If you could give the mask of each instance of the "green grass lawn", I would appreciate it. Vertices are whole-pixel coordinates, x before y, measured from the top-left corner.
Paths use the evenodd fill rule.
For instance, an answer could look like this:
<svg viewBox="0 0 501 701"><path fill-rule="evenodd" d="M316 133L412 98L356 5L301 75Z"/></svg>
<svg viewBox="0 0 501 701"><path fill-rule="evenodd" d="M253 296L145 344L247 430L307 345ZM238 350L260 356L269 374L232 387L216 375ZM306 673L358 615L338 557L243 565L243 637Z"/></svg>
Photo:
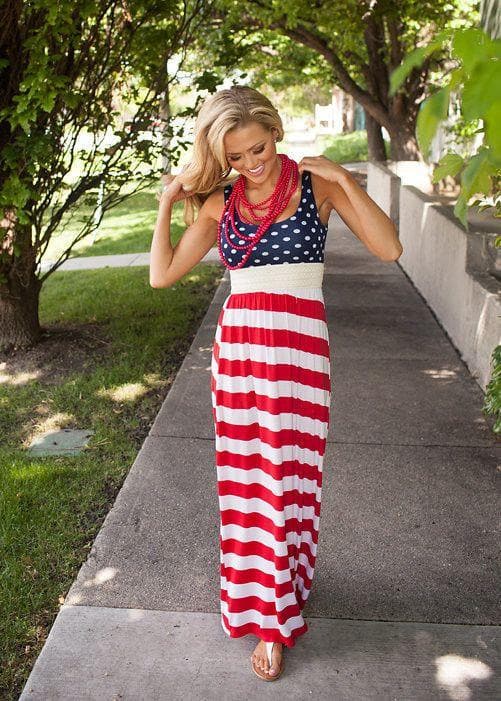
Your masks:
<svg viewBox="0 0 501 701"><path fill-rule="evenodd" d="M200 264L171 288L158 290L150 288L147 267L57 272L46 281L41 294L41 322L51 333L35 349L0 359L0 436L0 571L0 699L17 699L66 594L122 484L200 324L223 272L219 265ZM88 446L80 456L34 458L24 450L32 437L45 429L75 426L95 431ZM31 370L27 361L35 353L36 359Z"/></svg>
<svg viewBox="0 0 501 701"><path fill-rule="evenodd" d="M79 242L73 249L71 257L82 256L89 256L149 252L158 209L158 204L155 194L157 189L153 188L132 195L122 203L106 212L100 225L95 234L95 240L92 245L92 235ZM56 260L60 254L64 252L78 232L78 225L74 224L52 238L44 256L44 260ZM174 204L171 226L171 240L174 246L181 237L186 228L183 219L183 203L178 202ZM77 215L81 218L90 215L90 208L81 206Z"/></svg>

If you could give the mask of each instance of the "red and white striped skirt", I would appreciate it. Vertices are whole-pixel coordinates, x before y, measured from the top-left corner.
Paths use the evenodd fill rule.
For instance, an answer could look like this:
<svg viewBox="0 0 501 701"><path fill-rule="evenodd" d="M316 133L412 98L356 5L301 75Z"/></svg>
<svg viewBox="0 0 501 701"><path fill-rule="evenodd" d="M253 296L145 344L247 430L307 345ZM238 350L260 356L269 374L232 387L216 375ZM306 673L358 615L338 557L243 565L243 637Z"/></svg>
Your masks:
<svg viewBox="0 0 501 701"><path fill-rule="evenodd" d="M268 642L279 642L293 648L296 638L309 629L301 614L311 589L318 543L323 461L329 424L331 389L329 338L322 287L324 263L288 263L230 270L231 291L224 302L218 320L212 352L211 375L212 410L214 421L218 496L220 511L220 595L222 628L233 639L251 633Z"/></svg>

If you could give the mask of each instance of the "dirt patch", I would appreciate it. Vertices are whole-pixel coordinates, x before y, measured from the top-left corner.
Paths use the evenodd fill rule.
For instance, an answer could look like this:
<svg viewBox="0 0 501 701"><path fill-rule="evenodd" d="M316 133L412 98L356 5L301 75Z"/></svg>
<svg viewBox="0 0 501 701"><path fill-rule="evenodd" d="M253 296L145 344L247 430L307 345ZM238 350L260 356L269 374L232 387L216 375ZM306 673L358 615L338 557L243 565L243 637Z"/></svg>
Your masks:
<svg viewBox="0 0 501 701"><path fill-rule="evenodd" d="M103 324L91 323L83 323L76 325L55 325L43 328L39 342L31 348L0 352L0 382L19 384L35 379L46 384L59 384L61 380L75 372L84 373L93 369L97 360L102 361L103 357L112 354L112 343Z"/></svg>

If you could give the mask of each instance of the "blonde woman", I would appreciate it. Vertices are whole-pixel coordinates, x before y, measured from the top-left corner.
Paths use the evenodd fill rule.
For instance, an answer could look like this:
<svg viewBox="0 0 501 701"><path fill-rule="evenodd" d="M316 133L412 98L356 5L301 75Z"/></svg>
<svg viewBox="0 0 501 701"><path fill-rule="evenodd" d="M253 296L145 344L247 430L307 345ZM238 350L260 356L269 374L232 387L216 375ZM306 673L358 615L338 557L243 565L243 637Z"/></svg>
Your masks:
<svg viewBox="0 0 501 701"><path fill-rule="evenodd" d="M234 639L251 633L259 639L251 658L253 671L264 681L277 680L284 668L283 647L290 648L309 629L302 612L311 590L318 544L323 464L329 421L331 386L329 336L323 294L324 252L329 214L334 208L368 249L384 261L394 261L403 252L393 223L343 167L324 157L305 157L298 162L275 150L284 133L281 118L269 99L249 86L232 86L207 97L197 115L192 160L183 172L172 178L160 198L158 216L151 247L150 284L154 287L170 287L198 263L216 242L221 262L229 270L231 289L220 310L212 351L211 390L220 521L220 590L221 622L224 632ZM174 249L170 240L170 220L174 202L184 199L187 229ZM232 168L238 175L228 180Z"/></svg>

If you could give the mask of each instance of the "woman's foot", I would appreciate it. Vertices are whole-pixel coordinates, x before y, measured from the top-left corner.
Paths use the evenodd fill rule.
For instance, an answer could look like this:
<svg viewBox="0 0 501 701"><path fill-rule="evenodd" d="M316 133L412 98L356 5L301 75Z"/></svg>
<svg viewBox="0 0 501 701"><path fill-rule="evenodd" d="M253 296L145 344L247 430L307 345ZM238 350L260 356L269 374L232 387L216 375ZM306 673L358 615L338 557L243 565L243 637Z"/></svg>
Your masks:
<svg viewBox="0 0 501 701"><path fill-rule="evenodd" d="M260 640L257 645L251 656L251 660L256 666L259 669L271 676L275 676L279 671L282 659L282 650L283 644L278 642L273 644L272 655L272 663L271 668L268 662L266 651L265 641Z"/></svg>

